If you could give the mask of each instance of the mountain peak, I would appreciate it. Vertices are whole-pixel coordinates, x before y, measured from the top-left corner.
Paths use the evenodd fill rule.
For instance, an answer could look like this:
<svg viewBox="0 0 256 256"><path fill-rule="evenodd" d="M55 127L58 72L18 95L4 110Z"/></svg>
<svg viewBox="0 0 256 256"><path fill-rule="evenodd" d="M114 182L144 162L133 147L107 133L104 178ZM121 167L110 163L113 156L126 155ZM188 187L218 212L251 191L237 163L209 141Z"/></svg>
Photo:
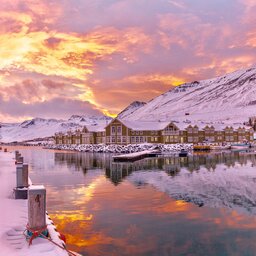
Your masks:
<svg viewBox="0 0 256 256"><path fill-rule="evenodd" d="M137 110L147 104L147 103L139 101L135 101L133 102L127 107L122 111L119 113L117 117L121 119L123 119L132 114Z"/></svg>

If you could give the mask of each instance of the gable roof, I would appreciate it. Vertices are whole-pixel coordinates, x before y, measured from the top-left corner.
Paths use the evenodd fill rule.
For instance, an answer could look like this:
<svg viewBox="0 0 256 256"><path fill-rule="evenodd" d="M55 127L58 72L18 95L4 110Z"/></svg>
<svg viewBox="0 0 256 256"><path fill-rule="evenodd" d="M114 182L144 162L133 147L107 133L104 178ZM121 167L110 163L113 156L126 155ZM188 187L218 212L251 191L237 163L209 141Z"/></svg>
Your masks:
<svg viewBox="0 0 256 256"><path fill-rule="evenodd" d="M115 119L113 120L117 120L127 127L133 130L138 131L152 131L150 130L157 131L162 130L166 128L171 122L167 122L153 121L135 121L125 120Z"/></svg>

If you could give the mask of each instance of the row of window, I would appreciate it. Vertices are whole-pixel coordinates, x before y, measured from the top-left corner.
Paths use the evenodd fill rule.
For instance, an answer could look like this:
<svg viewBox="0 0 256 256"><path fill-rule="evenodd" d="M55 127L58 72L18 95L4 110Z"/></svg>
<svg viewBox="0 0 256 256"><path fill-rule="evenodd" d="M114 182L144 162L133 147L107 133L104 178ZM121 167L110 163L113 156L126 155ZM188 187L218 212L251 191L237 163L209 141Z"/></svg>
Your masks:
<svg viewBox="0 0 256 256"><path fill-rule="evenodd" d="M116 134L121 135L122 133L122 126L111 126L111 135L115 135Z"/></svg>
<svg viewBox="0 0 256 256"><path fill-rule="evenodd" d="M176 143L180 142L179 136L167 136L166 135L165 140L166 143L173 142L178 142Z"/></svg>

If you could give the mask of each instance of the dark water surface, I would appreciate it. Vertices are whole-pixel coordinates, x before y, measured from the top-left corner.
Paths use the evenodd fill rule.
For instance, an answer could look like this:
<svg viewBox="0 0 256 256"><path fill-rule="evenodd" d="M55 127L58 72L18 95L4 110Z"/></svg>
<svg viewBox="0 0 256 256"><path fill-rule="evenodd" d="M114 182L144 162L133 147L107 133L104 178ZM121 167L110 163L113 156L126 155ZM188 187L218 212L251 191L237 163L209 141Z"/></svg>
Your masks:
<svg viewBox="0 0 256 256"><path fill-rule="evenodd" d="M254 205L245 206L243 212L243 202L236 203L237 208L222 201L222 194L219 201L211 198L206 199L213 202L211 207L207 203L196 205L195 203L178 200L174 190L170 193L171 185L175 191L176 180L180 184L179 190L182 190L182 174L188 181L193 173L193 183L196 176L211 178L215 175L231 171L236 175L244 171L248 173L256 174L255 163L255 155L227 152L212 154L195 155L186 159L170 156L141 160L132 164L118 164L112 162L111 155L105 154L79 153L54 151L31 148L24 148L20 150L30 165L30 176L34 183L46 185L47 191L47 205L48 211L59 231L65 234L69 248L80 253L93 256L100 255L134 255L145 256L158 255L162 256L169 255L256 255L256 218L254 214ZM195 197L195 188L191 189L191 193ZM187 182L186 194L190 189ZM164 186L166 180L172 182ZM159 182L153 179L158 176ZM144 177L142 183L140 174Z"/></svg>

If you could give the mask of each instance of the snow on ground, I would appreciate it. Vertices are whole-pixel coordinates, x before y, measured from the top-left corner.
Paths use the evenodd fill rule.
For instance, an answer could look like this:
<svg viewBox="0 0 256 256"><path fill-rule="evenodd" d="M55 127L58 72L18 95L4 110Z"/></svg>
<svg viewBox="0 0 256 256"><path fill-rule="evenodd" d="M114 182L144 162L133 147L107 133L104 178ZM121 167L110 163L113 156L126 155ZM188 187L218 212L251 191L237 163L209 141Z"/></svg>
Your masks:
<svg viewBox="0 0 256 256"><path fill-rule="evenodd" d="M141 152L141 151L158 149L162 152L164 153L171 152L177 152L181 150L182 149L188 150L189 151L193 149L193 144L154 144L146 143L144 144L140 144L120 145L116 145L94 144L72 145L49 145L46 147L50 149L65 150L70 150L82 152L88 152L121 153L130 153Z"/></svg>
<svg viewBox="0 0 256 256"><path fill-rule="evenodd" d="M67 253L63 250L57 247L48 241L41 238L33 239L33 243L29 248L24 236L23 232L27 223L27 200L14 200L12 191L15 186L16 178L15 170L16 170L13 157L13 153L6 153L0 152L0 162L1 166L0 171L0 178L1 182L0 189L0 203L1 207L0 214L0 255L9 256L67 256Z"/></svg>
<svg viewBox="0 0 256 256"><path fill-rule="evenodd" d="M128 178L129 180L137 185L150 185L178 200L182 200L193 203L199 206L205 205L211 207L230 208L245 213L256 214L256 172L255 167L248 165L242 167L238 164L228 169L223 165L219 165L216 170L212 171L202 168L198 171L190 172L184 169L174 177L170 176L165 171L150 171L146 172L138 171L131 174Z"/></svg>

